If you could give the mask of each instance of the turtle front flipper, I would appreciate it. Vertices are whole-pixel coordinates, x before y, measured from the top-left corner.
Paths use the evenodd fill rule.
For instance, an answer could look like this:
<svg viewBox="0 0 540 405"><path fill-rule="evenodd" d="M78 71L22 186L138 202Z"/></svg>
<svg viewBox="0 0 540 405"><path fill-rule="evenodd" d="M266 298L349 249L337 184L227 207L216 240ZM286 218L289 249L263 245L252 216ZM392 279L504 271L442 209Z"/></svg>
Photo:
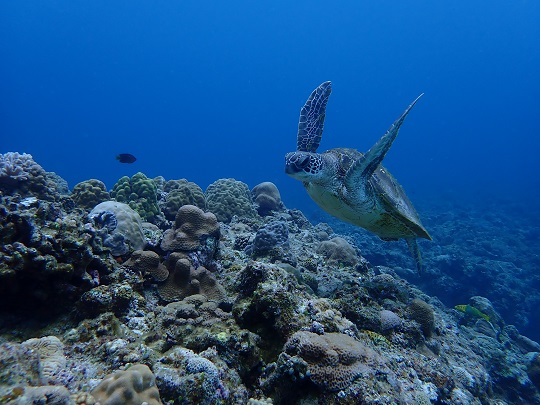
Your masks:
<svg viewBox="0 0 540 405"><path fill-rule="evenodd" d="M423 264L421 254L421 252L418 244L416 238L405 238L406 241L410 251L415 261L417 269L418 274L421 275L423 271Z"/></svg>
<svg viewBox="0 0 540 405"><path fill-rule="evenodd" d="M298 127L297 144L297 151L316 152L322 136L327 102L331 92L331 82L327 81L318 86L312 93L301 110Z"/></svg>
<svg viewBox="0 0 540 405"><path fill-rule="evenodd" d="M345 177L345 184L348 190L353 190L358 187L358 185L367 182L380 164L389 150L398 133L401 126L407 115L417 102L423 95L423 93L415 99L370 150L364 155L362 159L358 159L348 170Z"/></svg>

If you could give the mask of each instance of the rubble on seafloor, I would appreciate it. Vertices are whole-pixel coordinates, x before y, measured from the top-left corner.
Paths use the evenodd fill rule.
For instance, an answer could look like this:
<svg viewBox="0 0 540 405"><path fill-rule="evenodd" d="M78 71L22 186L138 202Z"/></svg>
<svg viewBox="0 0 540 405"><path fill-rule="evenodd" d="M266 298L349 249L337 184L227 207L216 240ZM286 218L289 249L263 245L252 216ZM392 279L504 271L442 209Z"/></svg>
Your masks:
<svg viewBox="0 0 540 405"><path fill-rule="evenodd" d="M220 179L203 194L198 186L185 180L149 179L142 174L124 179L111 195L123 195L123 201L114 201L96 180L75 187L72 192L52 185L54 176L45 172L29 155L2 155L0 161L0 404L346 404L540 404L540 345L506 323L487 298L471 296L466 312L445 307L438 299L427 295L401 277L393 268L370 265L349 235L338 234L327 224L312 225L300 211L285 208L276 187L266 182L250 191L246 184L233 179Z"/></svg>

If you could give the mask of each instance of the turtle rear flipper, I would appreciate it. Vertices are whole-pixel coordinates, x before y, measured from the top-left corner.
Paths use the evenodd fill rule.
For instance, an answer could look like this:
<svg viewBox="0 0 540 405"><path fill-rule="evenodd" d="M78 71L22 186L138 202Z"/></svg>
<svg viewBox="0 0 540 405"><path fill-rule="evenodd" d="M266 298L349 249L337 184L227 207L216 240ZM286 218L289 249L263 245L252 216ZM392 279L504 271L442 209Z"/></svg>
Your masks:
<svg viewBox="0 0 540 405"><path fill-rule="evenodd" d="M420 248L419 247L416 238L405 238L406 241L410 251L415 261L417 269L418 274L421 275L423 272L423 265Z"/></svg>
<svg viewBox="0 0 540 405"><path fill-rule="evenodd" d="M413 101L396 121L392 125L388 130L364 156L356 161L349 169L345 176L344 182L347 189L352 190L358 188L358 184L364 183L368 181L382 161L389 150L398 133L401 126L408 114L423 94L423 93Z"/></svg>

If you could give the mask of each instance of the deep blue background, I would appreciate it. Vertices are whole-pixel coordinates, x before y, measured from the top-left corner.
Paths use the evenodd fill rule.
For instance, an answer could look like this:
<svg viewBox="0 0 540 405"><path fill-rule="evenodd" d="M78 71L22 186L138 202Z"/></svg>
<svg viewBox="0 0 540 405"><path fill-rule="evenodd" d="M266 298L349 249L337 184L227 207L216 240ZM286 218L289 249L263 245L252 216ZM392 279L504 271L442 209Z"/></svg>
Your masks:
<svg viewBox="0 0 540 405"><path fill-rule="evenodd" d="M91 177L103 180L110 189L119 177L141 171L151 177L182 178L197 182L203 188L220 177L234 177L252 186L267 180L277 183L288 206L310 204L300 184L283 174L283 154L294 149L299 109L312 90L324 80L333 80L334 90L328 108L326 125L321 150L344 145L366 151L421 91L426 93L406 122L385 163L405 187L414 202L425 193L486 194L512 196L516 193L537 197L539 188L540 44L540 3L536 1L489 1L489 6L483 1L453 2L414 1L338 2L307 1L109 1L1 1L0 5L0 152L15 151L31 153L46 170L58 172L72 186ZM135 154L139 160L131 166L117 163L114 155L123 152Z"/></svg>

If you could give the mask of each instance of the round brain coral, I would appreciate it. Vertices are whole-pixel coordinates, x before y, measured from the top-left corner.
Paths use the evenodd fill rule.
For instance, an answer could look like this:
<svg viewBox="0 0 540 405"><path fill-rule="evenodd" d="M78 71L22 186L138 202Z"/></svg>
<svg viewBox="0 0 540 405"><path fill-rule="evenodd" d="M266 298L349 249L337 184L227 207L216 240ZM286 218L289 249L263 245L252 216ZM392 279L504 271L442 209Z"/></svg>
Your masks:
<svg viewBox="0 0 540 405"><path fill-rule="evenodd" d="M253 200L256 204L258 213L263 216L268 215L272 211L277 211L284 207L283 206L278 188L271 182L263 182L254 187L251 192Z"/></svg>
<svg viewBox="0 0 540 405"><path fill-rule="evenodd" d="M355 265L358 261L358 257L353 247L344 239L340 237L335 237L330 240L321 242L317 248L317 252L325 256L327 260L331 262L335 262L347 265Z"/></svg>
<svg viewBox="0 0 540 405"><path fill-rule="evenodd" d="M220 179L213 183L207 188L205 193L208 211L209 210L215 214L219 221L229 223L233 216L256 217L257 215L252 202L249 187L244 183L230 178L228 179Z"/></svg>
<svg viewBox="0 0 540 405"><path fill-rule="evenodd" d="M211 212L206 213L196 206L190 205L184 205L179 209L175 219L174 229L170 229L165 232L161 246L164 251L188 251L200 249L202 241L210 237L219 238L219 224L215 215Z"/></svg>

